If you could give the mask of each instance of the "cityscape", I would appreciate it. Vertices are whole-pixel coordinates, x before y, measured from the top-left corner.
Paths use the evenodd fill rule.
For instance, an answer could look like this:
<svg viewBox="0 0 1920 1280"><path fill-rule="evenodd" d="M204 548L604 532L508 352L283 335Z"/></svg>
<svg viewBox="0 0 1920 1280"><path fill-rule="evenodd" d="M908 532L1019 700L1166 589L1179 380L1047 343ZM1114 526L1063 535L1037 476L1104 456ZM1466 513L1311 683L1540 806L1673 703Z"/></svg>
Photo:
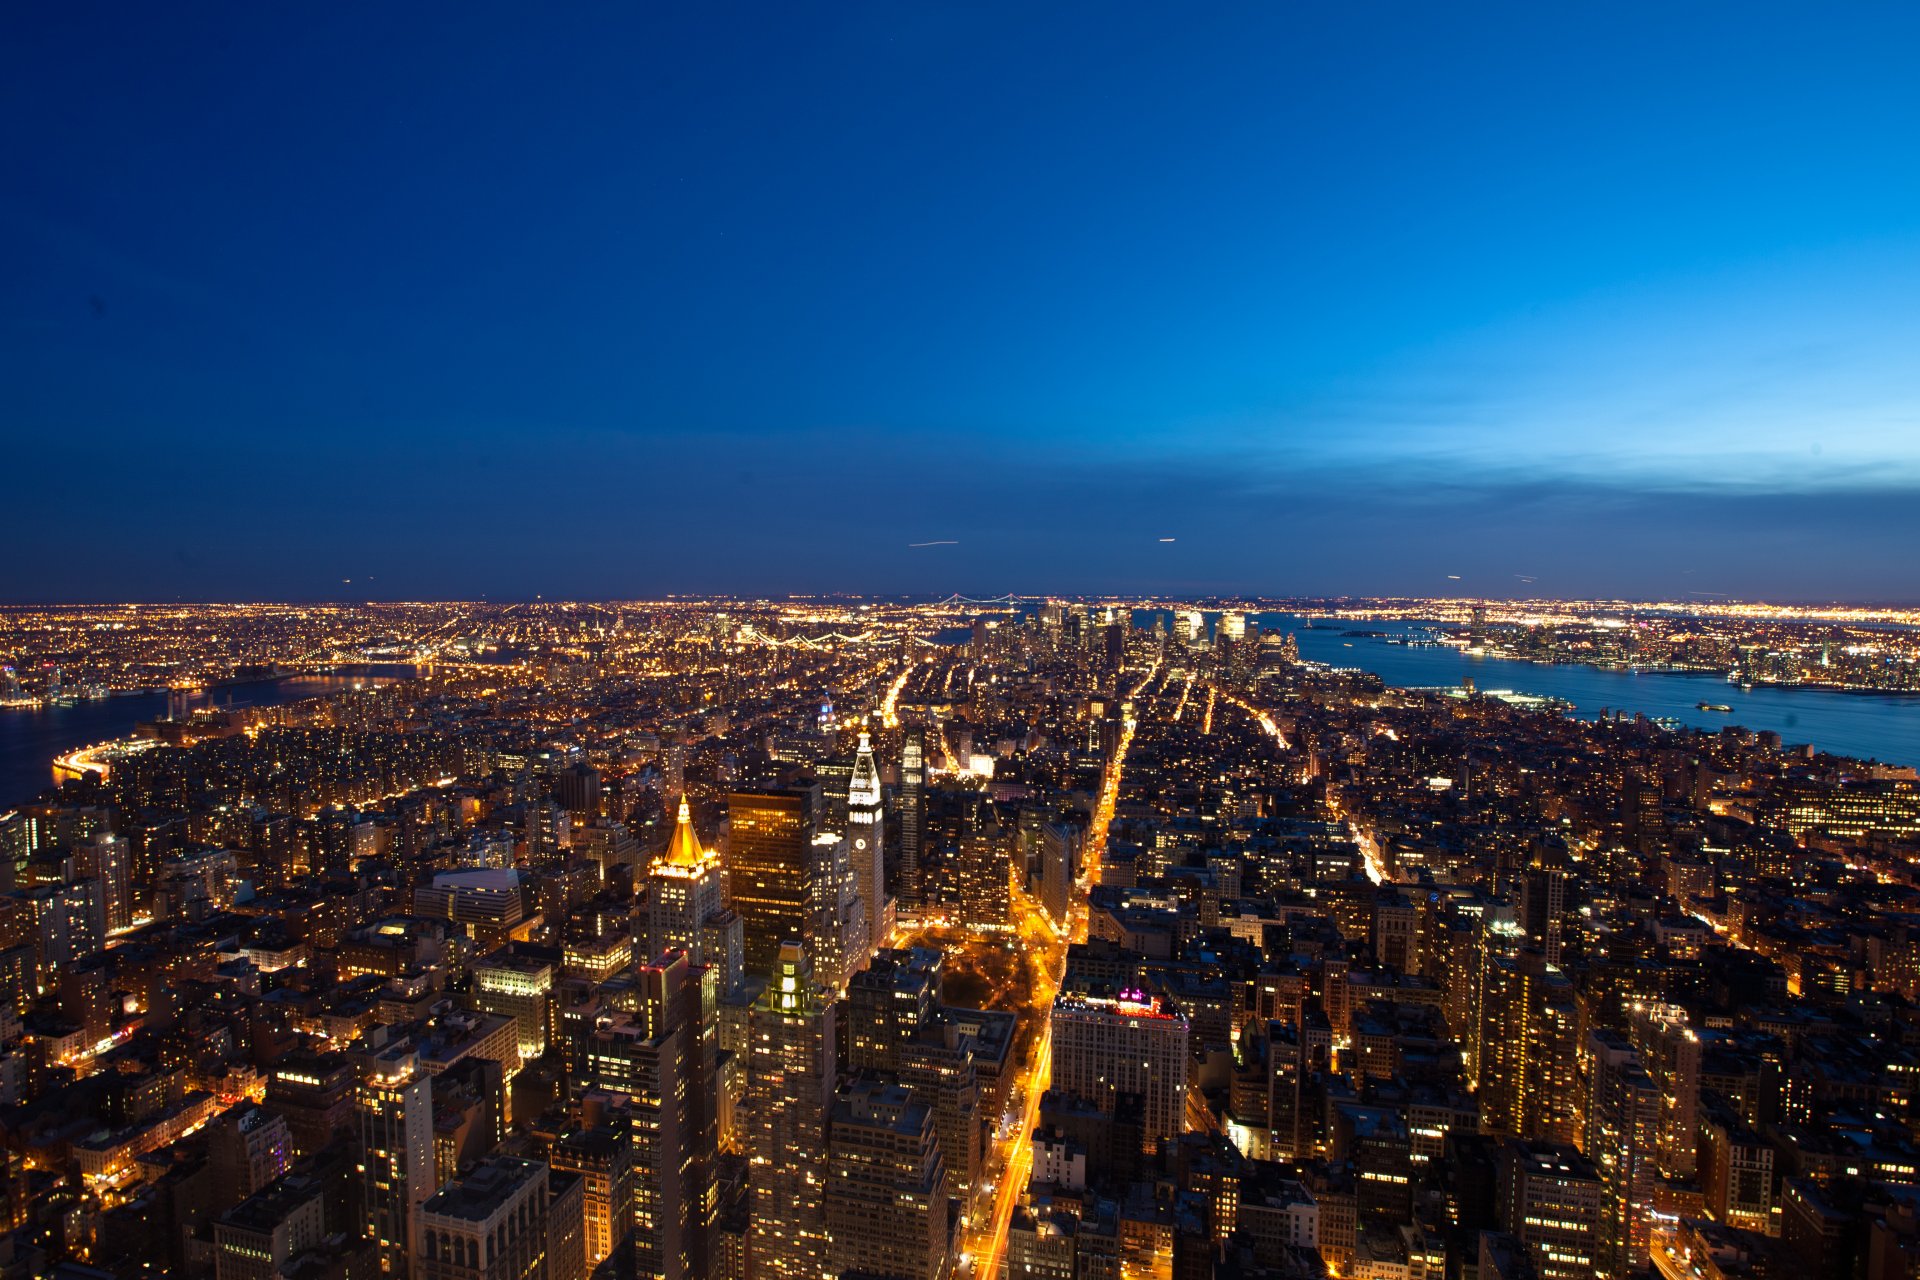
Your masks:
<svg viewBox="0 0 1920 1280"><path fill-rule="evenodd" d="M1920 778L1911 762L1863 762L1729 723L1715 732L1465 686L1411 690L1301 655L1300 635L1247 612L1166 602L952 597L932 602L720 599L590 604L18 609L7 616L19 699L168 682L160 715L42 762L44 787L1 815L8 1243L21 1274L277 1276L1120 1278L1513 1276L1902 1275L1918 1255L1920 1042ZM1736 649L1825 643L1831 618L1673 619L1648 608L1653 636L1707 631ZM1399 603L1447 645L1492 646L1516 610ZM1292 602L1307 627L1365 611ZM221 687L285 695L223 706ZM304 697L318 670L340 687Z"/></svg>
<svg viewBox="0 0 1920 1280"><path fill-rule="evenodd" d="M838 0L835 4L127 4L25 0L0 15L0 118L7 122L0 307L0 1280L1920 1280L1920 3L1237 3Z"/></svg>

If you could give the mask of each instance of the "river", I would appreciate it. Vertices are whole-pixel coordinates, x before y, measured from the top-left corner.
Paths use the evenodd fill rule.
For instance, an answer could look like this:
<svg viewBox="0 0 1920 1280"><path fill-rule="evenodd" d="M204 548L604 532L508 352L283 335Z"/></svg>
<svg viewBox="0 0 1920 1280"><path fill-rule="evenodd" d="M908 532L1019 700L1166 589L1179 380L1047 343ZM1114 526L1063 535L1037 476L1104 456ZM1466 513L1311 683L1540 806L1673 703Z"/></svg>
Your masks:
<svg viewBox="0 0 1920 1280"><path fill-rule="evenodd" d="M1424 623L1315 621L1313 630L1293 614L1250 614L1263 630L1292 631L1304 659L1373 672L1390 685L1405 687L1457 687L1470 675L1480 690L1510 690L1562 699L1572 704L1576 715L1593 719L1603 708L1673 720L1714 731L1730 725L1778 732L1787 743L1811 743L1821 750L1899 765L1920 766L1920 696L1857 694L1806 688L1757 687L1745 691L1718 676L1641 673L1572 664L1547 664L1472 655L1453 647L1409 647L1378 638L1343 635L1349 629L1403 635L1424 630ZM1731 713L1701 711L1701 702L1731 706ZM1141 612L1137 621L1150 625L1153 613Z"/></svg>
<svg viewBox="0 0 1920 1280"><path fill-rule="evenodd" d="M52 707L0 709L0 812L29 800L53 784L51 762L57 756L75 748L126 736L140 723L153 721L167 713L167 695L163 692L121 695ZM191 705L243 708L275 705L338 692L407 675L412 668L379 665L362 674L302 675L233 684L197 694Z"/></svg>

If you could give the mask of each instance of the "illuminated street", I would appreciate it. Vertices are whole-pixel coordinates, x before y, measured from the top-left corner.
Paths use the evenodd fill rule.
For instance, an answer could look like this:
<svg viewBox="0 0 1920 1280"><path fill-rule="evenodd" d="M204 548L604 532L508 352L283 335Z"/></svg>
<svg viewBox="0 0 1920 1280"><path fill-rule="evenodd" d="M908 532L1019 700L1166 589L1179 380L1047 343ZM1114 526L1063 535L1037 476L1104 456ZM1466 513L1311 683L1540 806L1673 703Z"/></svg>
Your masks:
<svg viewBox="0 0 1920 1280"><path fill-rule="evenodd" d="M1136 721L1125 719L1118 747L1108 765L1083 848L1083 858L1068 935L1059 935L1029 896L1016 891L1014 899L1019 945L1030 959L1031 984L1014 1008L1021 1016L1017 1053L1021 1043L1030 1047L1010 1094L1014 1123L999 1126L985 1170L993 1201L985 1219L967 1234L963 1253L974 1277L998 1277L1009 1224L1025 1188L1031 1160L1030 1137L1051 1074L1051 1007L1064 973L1068 943L1087 940L1086 889L1097 881ZM1157 661L1133 687L1135 695L1147 688L1161 670ZM964 948L957 955L949 954L948 964L964 972L972 951Z"/></svg>

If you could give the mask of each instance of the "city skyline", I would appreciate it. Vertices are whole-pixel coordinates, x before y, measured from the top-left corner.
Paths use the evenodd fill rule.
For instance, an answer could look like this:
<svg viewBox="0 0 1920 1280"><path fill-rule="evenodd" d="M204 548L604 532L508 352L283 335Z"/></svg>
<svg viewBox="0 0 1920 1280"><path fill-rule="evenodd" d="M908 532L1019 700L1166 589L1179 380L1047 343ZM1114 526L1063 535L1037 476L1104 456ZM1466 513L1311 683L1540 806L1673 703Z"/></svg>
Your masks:
<svg viewBox="0 0 1920 1280"><path fill-rule="evenodd" d="M425 13L212 10L161 17L71 6L15 16L3 93L19 167L0 227L22 253L0 292L0 414L15 485L0 528L13 552L0 600L616 598L676 591L1440 593L1653 596L1915 601L1920 591L1890 549L1920 534L1919 175L1898 161L1920 117L1920 92L1903 61L1920 28L1909 7L1553 11L1231 9L1198 21L1142 10L853 7L826 18L745 8L537 16L484 6L453 26Z"/></svg>

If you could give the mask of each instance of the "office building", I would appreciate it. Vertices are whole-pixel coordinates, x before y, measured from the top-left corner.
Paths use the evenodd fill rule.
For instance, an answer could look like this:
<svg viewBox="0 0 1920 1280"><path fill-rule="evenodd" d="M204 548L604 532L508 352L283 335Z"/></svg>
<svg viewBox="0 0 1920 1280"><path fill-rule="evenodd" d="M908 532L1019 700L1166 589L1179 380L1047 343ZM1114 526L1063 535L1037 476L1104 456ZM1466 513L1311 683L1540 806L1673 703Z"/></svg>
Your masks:
<svg viewBox="0 0 1920 1280"><path fill-rule="evenodd" d="M830 1274L856 1272L915 1280L945 1280L949 1270L947 1182L934 1127L932 1109L902 1086L861 1078L840 1092L832 1113L826 1208Z"/></svg>
<svg viewBox="0 0 1920 1280"><path fill-rule="evenodd" d="M1150 1142L1168 1143L1184 1132L1187 1102L1189 1026L1185 1016L1169 1008L1161 998L1138 990L1125 990L1113 997L1064 993L1056 996L1052 1009L1052 1089L1086 1099L1111 1116L1120 1094L1138 1094L1143 1101L1146 1134Z"/></svg>
<svg viewBox="0 0 1920 1280"><path fill-rule="evenodd" d="M897 804L900 850L900 864L897 896L900 902L916 908L923 903L922 864L924 851L926 766L925 761L925 729L918 725L907 725L903 731Z"/></svg>
<svg viewBox="0 0 1920 1280"><path fill-rule="evenodd" d="M1502 1144L1498 1160L1496 1210L1500 1223L1531 1255L1538 1280L1589 1280L1598 1273L1606 1193L1595 1165L1569 1145L1513 1139Z"/></svg>
<svg viewBox="0 0 1920 1280"><path fill-rule="evenodd" d="M828 1126L834 1099L835 1008L814 984L805 950L791 941L779 950L770 985L751 1010L747 1116L751 1217L748 1243L754 1275L772 1280L819 1280L829 1263L825 1198L828 1176Z"/></svg>
<svg viewBox="0 0 1920 1280"><path fill-rule="evenodd" d="M862 731L847 792L847 842L858 894L863 906L869 945L874 948L885 945L892 932L894 912L885 877L883 803L881 782L868 734Z"/></svg>
<svg viewBox="0 0 1920 1280"><path fill-rule="evenodd" d="M415 1235L416 1280L549 1280L549 1166L505 1155L490 1157L470 1173L447 1184L420 1206Z"/></svg>
<svg viewBox="0 0 1920 1280"><path fill-rule="evenodd" d="M1647 1264L1651 1234L1650 1220L1658 1184L1657 1153L1661 1109L1658 1088L1642 1067L1626 1035L1607 1029L1591 1031L1583 1058L1586 1080L1585 1133L1581 1148L1599 1170L1604 1192L1597 1264L1602 1275L1623 1276Z"/></svg>
<svg viewBox="0 0 1920 1280"><path fill-rule="evenodd" d="M409 1276L408 1250L419 1205L435 1192L432 1079L419 1064L409 1045L400 1044L377 1049L362 1059L356 1091L356 1109L361 1149L362 1198L366 1237L375 1244L384 1276Z"/></svg>
<svg viewBox="0 0 1920 1280"><path fill-rule="evenodd" d="M812 942L817 891L814 883L817 792L811 788L771 791L737 792L730 796L727 868L732 908L742 919L744 960L747 971L760 978L771 975L784 941Z"/></svg>
<svg viewBox="0 0 1920 1280"><path fill-rule="evenodd" d="M666 851L649 870L647 904L648 911L645 955L656 956L667 951L684 951L694 966L709 965L718 968L720 990L734 990L744 978L743 921L725 903L722 863L717 855L702 848L693 827L690 805L682 797L674 832Z"/></svg>

